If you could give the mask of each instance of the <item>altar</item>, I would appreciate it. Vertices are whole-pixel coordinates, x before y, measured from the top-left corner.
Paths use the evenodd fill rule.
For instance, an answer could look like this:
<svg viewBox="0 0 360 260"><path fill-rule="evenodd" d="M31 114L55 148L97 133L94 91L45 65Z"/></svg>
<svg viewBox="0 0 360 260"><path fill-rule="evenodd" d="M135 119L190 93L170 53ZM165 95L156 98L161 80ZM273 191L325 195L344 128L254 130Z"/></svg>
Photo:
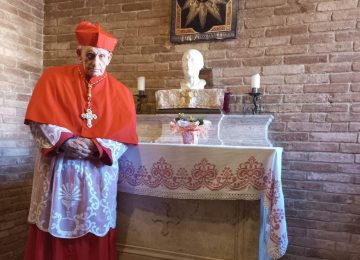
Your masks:
<svg viewBox="0 0 360 260"><path fill-rule="evenodd" d="M221 124L217 124L216 136L208 139L201 145L186 145L169 141L164 135L164 125L160 124L161 136L148 142L143 141L137 146L130 147L120 160L118 207L118 250L122 260L188 259L209 260L229 260L276 259L284 255L287 247L287 236L284 203L281 181L281 164L282 148L272 146L265 140L262 146L229 145L224 143L221 137ZM232 122L231 118L220 118L219 122L225 121ZM269 123L265 120L260 118L263 126ZM146 120L140 120L140 127ZM237 125L240 118L235 117ZM230 124L224 124L226 128Z"/></svg>

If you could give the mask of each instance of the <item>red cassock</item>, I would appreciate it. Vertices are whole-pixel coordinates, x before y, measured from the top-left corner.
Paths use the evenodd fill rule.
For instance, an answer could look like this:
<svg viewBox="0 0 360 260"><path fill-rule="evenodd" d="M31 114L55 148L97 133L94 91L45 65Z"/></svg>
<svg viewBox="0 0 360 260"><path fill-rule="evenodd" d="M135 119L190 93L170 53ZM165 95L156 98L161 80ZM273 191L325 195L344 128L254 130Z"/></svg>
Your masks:
<svg viewBox="0 0 360 260"><path fill-rule="evenodd" d="M31 121L39 123L51 124L66 128L77 136L89 138L102 138L128 144L138 144L138 138L136 132L136 113L132 94L124 85L107 73L102 76L91 78L90 83L98 82L105 75L106 77L92 87L92 93L91 110L97 115L97 119L93 120L91 128L87 127L86 120L81 118L81 114L86 112L87 104L87 86L83 78L84 72L80 65L65 66L50 68L45 71L36 85L25 116L26 125ZM99 237L89 233L81 237L67 239L54 237L49 233L41 230L33 223L29 227L28 238L25 250L25 260L84 260L117 260L115 244L116 240L115 230L111 229L104 237Z"/></svg>
<svg viewBox="0 0 360 260"><path fill-rule="evenodd" d="M79 238L69 239L57 238L52 236L47 232L42 231L35 226L37 225L29 225L28 238L25 249L25 260L117 260L116 245L116 234L114 229L110 229L106 236L102 237L98 237L90 233L87 234Z"/></svg>

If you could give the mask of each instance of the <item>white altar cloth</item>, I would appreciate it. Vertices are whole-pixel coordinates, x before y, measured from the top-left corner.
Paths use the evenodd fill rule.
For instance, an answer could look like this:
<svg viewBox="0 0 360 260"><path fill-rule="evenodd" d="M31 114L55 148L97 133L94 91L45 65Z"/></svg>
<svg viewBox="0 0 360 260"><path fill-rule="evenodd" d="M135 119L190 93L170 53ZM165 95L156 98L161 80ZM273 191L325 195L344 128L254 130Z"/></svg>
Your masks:
<svg viewBox="0 0 360 260"><path fill-rule="evenodd" d="M281 166L282 148L276 147L215 146L203 145L164 144L141 143L137 146L130 146L128 150L119 160L119 191L135 194L169 198L185 199L250 200L261 199L260 219L259 260L276 259L285 254L288 243L284 203L281 180Z"/></svg>

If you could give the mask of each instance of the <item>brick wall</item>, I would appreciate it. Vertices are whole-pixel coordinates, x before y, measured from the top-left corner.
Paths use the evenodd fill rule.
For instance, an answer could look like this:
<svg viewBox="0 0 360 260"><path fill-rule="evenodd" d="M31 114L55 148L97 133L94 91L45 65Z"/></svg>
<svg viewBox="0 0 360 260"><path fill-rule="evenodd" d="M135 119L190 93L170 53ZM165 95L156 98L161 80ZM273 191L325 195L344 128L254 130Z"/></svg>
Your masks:
<svg viewBox="0 0 360 260"><path fill-rule="evenodd" d="M182 76L180 60L183 52L190 47L199 49L204 55L206 66L213 68L214 87L227 88L233 93L231 107L233 113L242 111L243 93L249 92L250 76L259 72L262 76L262 89L265 94L263 99L266 111L274 114L275 120L271 126L271 137L276 145L284 147L283 184L285 189L290 246L284 259L360 259L360 145L359 141L360 119L360 8L358 0L329 1L325 0L239 0L238 37L234 40L177 45L169 43L170 17L170 0L164 0L93 0L83 1L47 0L45 6L44 66L76 62L74 51L77 44L73 33L76 23L85 19L100 23L120 39L110 70L115 75L136 92L136 77L142 75L146 76L146 88L150 97L147 104L148 113L154 111L153 90L178 87Z"/></svg>
<svg viewBox="0 0 360 260"><path fill-rule="evenodd" d="M34 83L40 75L42 69L43 29L43 0L13 0L11 1L1 1L0 8L0 109L0 259L22 259L24 242L26 231L26 221L30 198L34 147L28 129L23 124L24 114Z"/></svg>

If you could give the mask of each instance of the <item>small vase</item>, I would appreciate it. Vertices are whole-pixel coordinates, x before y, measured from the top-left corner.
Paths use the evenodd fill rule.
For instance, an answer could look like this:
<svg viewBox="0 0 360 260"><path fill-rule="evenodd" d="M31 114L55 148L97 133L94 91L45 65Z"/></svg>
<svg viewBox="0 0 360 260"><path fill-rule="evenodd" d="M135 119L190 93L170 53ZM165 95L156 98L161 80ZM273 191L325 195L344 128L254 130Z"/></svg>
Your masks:
<svg viewBox="0 0 360 260"><path fill-rule="evenodd" d="M199 139L200 131L196 130L187 130L189 131L184 131L182 132L183 144L198 144Z"/></svg>

